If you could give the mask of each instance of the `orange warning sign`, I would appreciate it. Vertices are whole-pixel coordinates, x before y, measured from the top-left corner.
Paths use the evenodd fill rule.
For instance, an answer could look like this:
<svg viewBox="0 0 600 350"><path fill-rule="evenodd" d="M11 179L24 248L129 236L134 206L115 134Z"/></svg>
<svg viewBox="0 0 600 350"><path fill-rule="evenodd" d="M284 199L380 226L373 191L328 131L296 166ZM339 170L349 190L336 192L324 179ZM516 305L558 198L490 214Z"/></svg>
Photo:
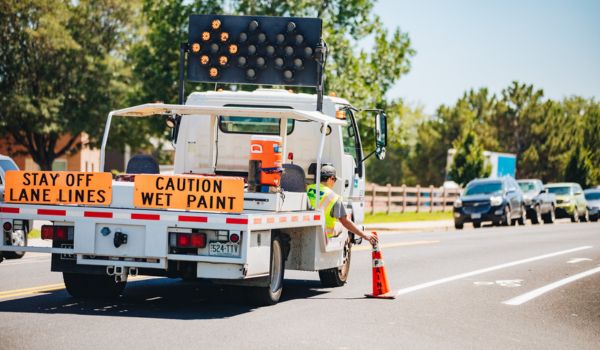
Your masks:
<svg viewBox="0 0 600 350"><path fill-rule="evenodd" d="M14 203L45 204L75 204L98 205L109 205L112 200L112 174L104 172L79 172L57 171L7 171L4 198L5 202Z"/></svg>
<svg viewBox="0 0 600 350"><path fill-rule="evenodd" d="M140 174L135 176L134 206L138 208L164 208L237 213L243 211L244 178L231 177L187 176L188 175L168 176Z"/></svg>

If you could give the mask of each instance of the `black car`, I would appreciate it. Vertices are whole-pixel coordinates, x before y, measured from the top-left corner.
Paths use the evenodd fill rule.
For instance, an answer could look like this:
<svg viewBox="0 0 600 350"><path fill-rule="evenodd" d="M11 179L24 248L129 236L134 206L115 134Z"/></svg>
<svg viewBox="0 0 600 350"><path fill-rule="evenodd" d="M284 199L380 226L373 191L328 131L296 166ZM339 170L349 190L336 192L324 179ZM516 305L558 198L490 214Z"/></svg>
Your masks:
<svg viewBox="0 0 600 350"><path fill-rule="evenodd" d="M483 222L491 222L496 225L514 225L518 222L519 224L524 225L526 216L523 199L523 195L516 181L510 176L494 179L476 179L469 182L460 198L455 201L454 206L454 221L456 229L462 229L465 222L472 222L475 228L479 228Z"/></svg>
<svg viewBox="0 0 600 350"><path fill-rule="evenodd" d="M588 211L589 219L594 222L598 221L600 217L600 189L588 189L584 191L584 195L587 202Z"/></svg>
<svg viewBox="0 0 600 350"><path fill-rule="evenodd" d="M519 179L517 182L523 194L524 203L528 219L530 219L533 224L538 224L543 220L545 224L553 223L555 218L556 196L552 193L548 193L540 179Z"/></svg>

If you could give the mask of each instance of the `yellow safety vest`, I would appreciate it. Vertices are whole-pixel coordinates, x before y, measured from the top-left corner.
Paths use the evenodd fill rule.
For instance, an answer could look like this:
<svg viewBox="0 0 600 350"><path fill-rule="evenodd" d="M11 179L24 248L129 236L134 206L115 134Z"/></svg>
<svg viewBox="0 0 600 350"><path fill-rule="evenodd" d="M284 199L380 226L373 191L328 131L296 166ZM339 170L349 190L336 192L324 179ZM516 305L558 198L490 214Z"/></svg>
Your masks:
<svg viewBox="0 0 600 350"><path fill-rule="evenodd" d="M316 200L316 184L312 184L307 187L307 194L309 202L312 208L324 209L325 221L325 232L327 237L331 238L335 236L335 224L337 219L331 215L333 207L338 200L341 200L341 196L337 195L333 190L328 187L324 185L320 185L320 202L318 208L317 208L315 204Z"/></svg>

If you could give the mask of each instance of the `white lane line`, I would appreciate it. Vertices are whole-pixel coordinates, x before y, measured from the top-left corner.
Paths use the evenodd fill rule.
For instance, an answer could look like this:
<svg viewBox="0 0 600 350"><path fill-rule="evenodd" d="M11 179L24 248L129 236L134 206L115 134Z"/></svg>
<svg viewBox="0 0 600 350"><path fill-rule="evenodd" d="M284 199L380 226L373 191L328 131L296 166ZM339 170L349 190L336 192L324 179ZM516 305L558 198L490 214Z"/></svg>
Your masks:
<svg viewBox="0 0 600 350"><path fill-rule="evenodd" d="M547 254L511 262L477 270L452 276L413 286L401 289L397 292L397 296L406 294L423 289L446 283L469 277L514 266L557 256L571 253L592 248L592 246L584 246L575 248Z"/></svg>
<svg viewBox="0 0 600 350"><path fill-rule="evenodd" d="M582 278L584 278L596 273L600 272L600 265L599 267L574 275L542 287L521 295L512 299L503 302L503 304L517 306L527 302L542 295L555 289Z"/></svg>
<svg viewBox="0 0 600 350"><path fill-rule="evenodd" d="M580 262L587 261L592 261L592 259L588 258L574 258L567 261L567 263L572 264L576 264Z"/></svg>

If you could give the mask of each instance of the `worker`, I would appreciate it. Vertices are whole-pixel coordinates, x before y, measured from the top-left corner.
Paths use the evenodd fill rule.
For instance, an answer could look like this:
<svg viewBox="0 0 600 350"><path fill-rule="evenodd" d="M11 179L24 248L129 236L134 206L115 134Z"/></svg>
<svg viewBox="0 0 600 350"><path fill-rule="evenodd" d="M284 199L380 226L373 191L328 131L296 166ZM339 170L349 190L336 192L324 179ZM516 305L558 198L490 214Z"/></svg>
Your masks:
<svg viewBox="0 0 600 350"><path fill-rule="evenodd" d="M319 210L324 208L325 222L326 226L325 231L327 238L332 238L341 234L341 227L339 227L338 222L349 231L354 233L366 240L374 246L378 241L377 235L366 233L362 230L353 222L348 217L341 196L337 195L333 190L333 186L338 179L336 175L336 169L330 165L324 165L321 169L320 181L321 181L320 189ZM307 195L311 206L315 209L316 193L316 183L308 186L307 191Z"/></svg>

